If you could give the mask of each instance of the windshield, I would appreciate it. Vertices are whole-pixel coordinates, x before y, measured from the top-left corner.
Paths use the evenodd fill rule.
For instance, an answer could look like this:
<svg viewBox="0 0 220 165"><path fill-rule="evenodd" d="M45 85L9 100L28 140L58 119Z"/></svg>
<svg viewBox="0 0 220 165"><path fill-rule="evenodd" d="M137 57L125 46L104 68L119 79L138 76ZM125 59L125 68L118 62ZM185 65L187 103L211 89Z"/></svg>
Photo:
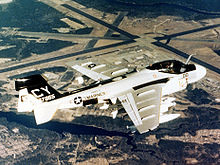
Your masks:
<svg viewBox="0 0 220 165"><path fill-rule="evenodd" d="M161 72L176 74L178 74L191 71L196 69L194 64L185 64L179 61L173 60L166 60L168 61L164 61L160 62L150 65L147 67L145 68L152 70L159 70Z"/></svg>

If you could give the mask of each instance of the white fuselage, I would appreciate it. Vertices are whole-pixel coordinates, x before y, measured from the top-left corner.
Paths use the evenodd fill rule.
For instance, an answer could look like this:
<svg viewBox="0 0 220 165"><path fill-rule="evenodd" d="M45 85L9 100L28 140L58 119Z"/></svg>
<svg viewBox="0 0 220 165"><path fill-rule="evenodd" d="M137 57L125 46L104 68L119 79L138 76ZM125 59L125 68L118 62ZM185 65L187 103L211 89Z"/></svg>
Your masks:
<svg viewBox="0 0 220 165"><path fill-rule="evenodd" d="M177 115L170 116L160 115L157 113L163 113L167 112L169 107L175 104L170 99L160 98L164 96L185 89L189 83L195 82L204 77L206 73L206 69L196 64L194 69L190 71L182 73L177 72L173 73L164 71L159 69L155 70L145 69L139 72L131 73L125 76L117 77L113 79L107 79L107 80L72 92L67 95L60 95L52 88L40 76L28 77L17 82L17 87L19 91L18 112L29 112L34 111L35 119L37 124L41 124L51 120L58 109L70 109L88 105L101 103L104 105L99 108L108 108L108 104L115 104L119 100L125 108L128 114L136 126L139 126L140 132L145 132L149 129L154 129L160 123L165 122L178 117ZM144 126L140 123L148 121L149 117L143 116L143 122L139 113L143 114L143 112L148 110L148 108L153 108L150 104L146 106L138 111L133 95L137 95L137 97L147 99L145 101L150 103L152 99L148 89L149 88L153 89L154 94L159 101L153 103L155 114L149 116L156 120L155 116L160 116L160 120L156 124L149 122L147 123L148 127ZM35 88L26 87L38 79L41 79L41 84ZM117 113L113 113L113 117L114 119ZM142 102L138 102L138 103L142 104Z"/></svg>
<svg viewBox="0 0 220 165"><path fill-rule="evenodd" d="M181 74L173 74L160 72L157 70L150 70L146 69L139 72L134 73L127 75L127 77L123 79L114 81L101 85L83 91L67 96L48 102L48 104L56 106L57 109L61 109L72 108L83 106L86 101L89 105L90 100L91 104L95 102L91 102L95 100L99 103L104 103L108 100L111 100L112 103L116 102L117 98L127 92L134 90L134 88L138 88L139 86L143 86L152 85L155 83L160 83L163 85L162 90L162 96L167 95L185 89L189 83L192 83L204 77L206 73L206 69L200 65L196 65L196 70L195 70ZM167 79L167 82L161 81L159 80L164 80Z"/></svg>

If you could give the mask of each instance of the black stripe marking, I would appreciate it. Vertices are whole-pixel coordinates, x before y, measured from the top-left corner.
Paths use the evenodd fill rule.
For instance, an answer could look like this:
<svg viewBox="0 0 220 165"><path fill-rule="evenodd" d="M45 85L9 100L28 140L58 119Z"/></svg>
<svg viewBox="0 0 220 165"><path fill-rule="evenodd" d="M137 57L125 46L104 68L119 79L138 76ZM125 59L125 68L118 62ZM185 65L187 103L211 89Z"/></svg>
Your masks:
<svg viewBox="0 0 220 165"><path fill-rule="evenodd" d="M134 90L137 90L143 88L147 86L158 84L163 83L165 83L169 81L169 78L165 78L161 79L154 81L146 83L133 87Z"/></svg>

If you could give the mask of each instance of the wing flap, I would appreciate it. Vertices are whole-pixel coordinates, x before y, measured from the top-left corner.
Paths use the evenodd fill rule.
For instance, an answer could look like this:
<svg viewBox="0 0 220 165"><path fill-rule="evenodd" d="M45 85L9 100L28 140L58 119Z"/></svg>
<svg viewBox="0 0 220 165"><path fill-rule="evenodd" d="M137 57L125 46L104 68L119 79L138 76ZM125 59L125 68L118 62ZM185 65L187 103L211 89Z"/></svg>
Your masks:
<svg viewBox="0 0 220 165"><path fill-rule="evenodd" d="M135 126L141 125L142 123L141 118L138 112L137 105L136 107L135 101L131 93L128 93L128 94L118 97L122 104L124 108L133 122Z"/></svg>
<svg viewBox="0 0 220 165"><path fill-rule="evenodd" d="M147 132L156 128L159 124L160 111L161 97L162 85L158 84L159 85L154 85L135 90L129 92L125 95L118 97L122 104L124 108L128 114L138 131L141 133Z"/></svg>
<svg viewBox="0 0 220 165"><path fill-rule="evenodd" d="M161 98L162 85L160 84L156 85L154 85L135 90L134 95L137 96L137 105L139 113L142 119L142 125L137 126L138 131L141 133L147 132L147 131L155 129L158 125L159 127L160 108ZM138 103L139 101L139 105ZM140 103L141 101L141 105Z"/></svg>

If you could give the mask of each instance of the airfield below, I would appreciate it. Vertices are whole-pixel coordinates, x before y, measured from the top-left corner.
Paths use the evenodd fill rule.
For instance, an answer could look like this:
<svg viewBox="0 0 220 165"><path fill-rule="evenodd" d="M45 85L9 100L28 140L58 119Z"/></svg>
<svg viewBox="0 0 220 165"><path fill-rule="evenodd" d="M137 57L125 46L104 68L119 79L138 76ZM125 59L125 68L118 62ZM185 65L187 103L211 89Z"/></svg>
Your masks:
<svg viewBox="0 0 220 165"><path fill-rule="evenodd" d="M127 164L216 164L220 162L219 156L220 140L220 121L220 78L219 74L220 62L220 15L202 14L194 11L190 11L179 8L173 9L166 6L140 7L129 6L125 7L121 4L98 0L88 2L84 0L69 1L61 0L40 0L32 2L36 5L26 7L40 16L33 19L31 15L26 18L12 22L14 26L7 26L6 22L1 26L0 33L0 94L1 98L0 125L0 164L23 164L30 162L37 164ZM86 86L94 82L85 77L85 83L80 86L74 78L83 76L65 65L71 61L79 62L83 60L98 60L114 65L120 65L126 67L133 67L139 70L143 69L148 65L162 60L175 59L186 61L186 55L195 54L192 63L196 62L207 67L207 77L186 89L171 96L177 97L177 104L173 111L182 114L180 118L174 121L160 125L156 130L143 134L132 134L126 129L126 125L133 125L120 105L113 106L106 110L100 110L98 106L92 106L75 109L61 110L56 113L54 120L46 124L37 126L34 119L33 114L20 114L16 112L18 93L14 89L14 80L20 77L35 74L44 74L51 85L61 92L69 91ZM117 109L121 111L115 120L112 119L111 112ZM17 9L12 5L0 12L9 12ZM175 54L174 48L181 51L181 55ZM32 26L28 21L36 19ZM12 4L17 3L22 5L22 1L12 2ZM41 9L42 13L37 12ZM161 46L157 45L159 41ZM164 49L169 47L173 49ZM21 26L18 22L22 22Z"/></svg>

